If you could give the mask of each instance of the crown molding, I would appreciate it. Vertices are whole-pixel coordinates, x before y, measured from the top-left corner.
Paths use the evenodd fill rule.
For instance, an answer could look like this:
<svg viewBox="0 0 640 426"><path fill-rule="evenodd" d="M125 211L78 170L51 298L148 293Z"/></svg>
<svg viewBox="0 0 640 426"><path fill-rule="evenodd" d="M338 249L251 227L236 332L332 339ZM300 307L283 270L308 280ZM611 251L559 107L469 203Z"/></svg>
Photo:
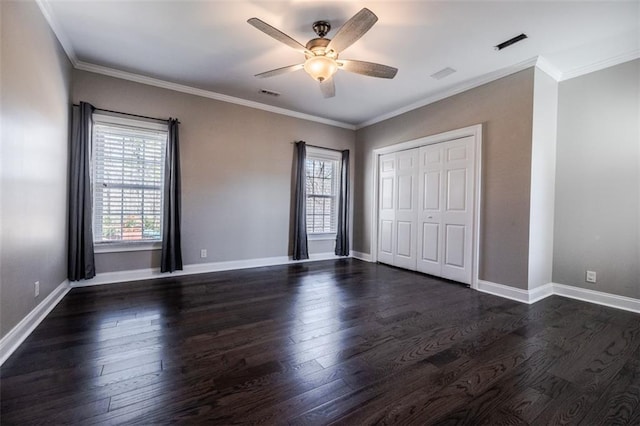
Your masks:
<svg viewBox="0 0 640 426"><path fill-rule="evenodd" d="M567 80L604 69L640 58L640 49L635 49L635 50L618 55L613 57L584 66L578 67L562 73L562 80Z"/></svg>
<svg viewBox="0 0 640 426"><path fill-rule="evenodd" d="M361 123L355 126L357 130L419 108L430 104L488 83L523 70L537 65L538 56L530 59L502 69L489 73L483 75L477 78L468 80L443 91L437 93L424 99L401 108L381 115Z"/></svg>
<svg viewBox="0 0 640 426"><path fill-rule="evenodd" d="M64 51L74 67L75 67L78 62L77 56L72 44L55 17L48 0L35 0L35 1L44 17L47 22L61 45Z"/></svg>
<svg viewBox="0 0 640 426"><path fill-rule="evenodd" d="M557 82L562 81L564 76L562 72L548 61L544 58L539 55L535 63L536 67L547 74L551 77Z"/></svg>
<svg viewBox="0 0 640 426"><path fill-rule="evenodd" d="M77 61L75 68L81 70L140 83L166 89L225 102L262 110L274 113L343 128L351 130L355 130L355 126L351 124L299 112L226 95L211 91L149 77L134 73L123 71L108 67L88 63L81 61Z"/></svg>

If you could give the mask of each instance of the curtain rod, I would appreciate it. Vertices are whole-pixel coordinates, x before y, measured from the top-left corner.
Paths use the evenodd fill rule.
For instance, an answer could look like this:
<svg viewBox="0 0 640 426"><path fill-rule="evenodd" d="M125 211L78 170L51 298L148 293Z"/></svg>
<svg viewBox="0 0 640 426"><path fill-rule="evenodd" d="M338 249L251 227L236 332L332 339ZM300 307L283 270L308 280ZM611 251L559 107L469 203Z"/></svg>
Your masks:
<svg viewBox="0 0 640 426"><path fill-rule="evenodd" d="M94 107L94 110L99 111L106 112L123 115L141 118L159 121L169 122L169 119L164 119L152 117L141 115L116 111ZM78 104L73 104L74 107L78 107L80 105ZM178 119L178 123L180 124L180 122Z"/></svg>
<svg viewBox="0 0 640 426"><path fill-rule="evenodd" d="M341 152L345 150L340 149L336 149L330 148L314 145L309 144L305 142L305 146L321 149L333 151L337 152ZM297 143L296 141L292 141L291 144L293 144ZM304 141L299 141L302 142Z"/></svg>

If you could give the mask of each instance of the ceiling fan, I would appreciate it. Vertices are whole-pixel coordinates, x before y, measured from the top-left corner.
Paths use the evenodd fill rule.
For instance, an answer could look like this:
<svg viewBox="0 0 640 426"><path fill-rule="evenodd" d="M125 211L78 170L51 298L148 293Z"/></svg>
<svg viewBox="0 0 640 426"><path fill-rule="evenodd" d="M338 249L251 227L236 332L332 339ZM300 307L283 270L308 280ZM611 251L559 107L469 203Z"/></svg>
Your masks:
<svg viewBox="0 0 640 426"><path fill-rule="evenodd" d="M363 8L350 19L338 30L333 39L324 38L331 28L329 23L325 21L316 21L312 27L318 38L312 39L304 46L289 36L274 27L255 17L248 20L248 23L264 33L304 54L306 59L304 63L284 67L257 74L256 77L266 78L303 69L315 80L319 82L321 91L325 98L335 97L335 85L332 77L340 69L351 72L373 77L393 79L397 72L397 68L375 63L338 58L340 53L362 37L378 20L377 16L367 8Z"/></svg>

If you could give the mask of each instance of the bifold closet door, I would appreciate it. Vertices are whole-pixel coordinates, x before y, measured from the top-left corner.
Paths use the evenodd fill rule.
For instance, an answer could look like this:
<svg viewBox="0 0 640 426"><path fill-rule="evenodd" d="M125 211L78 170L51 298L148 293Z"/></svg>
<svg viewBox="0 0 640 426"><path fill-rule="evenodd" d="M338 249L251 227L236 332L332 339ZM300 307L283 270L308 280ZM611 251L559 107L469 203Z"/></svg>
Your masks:
<svg viewBox="0 0 640 426"><path fill-rule="evenodd" d="M419 175L418 248L417 270L423 272L465 283L471 284L472 274L473 211L475 157L473 137L459 139L420 148L419 163Z"/></svg>
<svg viewBox="0 0 640 426"><path fill-rule="evenodd" d="M395 157L395 153L380 156L379 163L379 208L378 241L378 261L393 265L395 249L394 243L395 239L395 209L396 205L395 188L395 176L396 170Z"/></svg>
<svg viewBox="0 0 640 426"><path fill-rule="evenodd" d="M418 206L418 161L419 149L414 149L385 155L380 157L379 166L379 206L378 261L408 269L415 270L417 257L417 231L416 227Z"/></svg>
<svg viewBox="0 0 640 426"><path fill-rule="evenodd" d="M395 221L395 248L394 265L400 267L416 271L417 251L417 235L418 189L418 167L419 149L396 152L396 198Z"/></svg>

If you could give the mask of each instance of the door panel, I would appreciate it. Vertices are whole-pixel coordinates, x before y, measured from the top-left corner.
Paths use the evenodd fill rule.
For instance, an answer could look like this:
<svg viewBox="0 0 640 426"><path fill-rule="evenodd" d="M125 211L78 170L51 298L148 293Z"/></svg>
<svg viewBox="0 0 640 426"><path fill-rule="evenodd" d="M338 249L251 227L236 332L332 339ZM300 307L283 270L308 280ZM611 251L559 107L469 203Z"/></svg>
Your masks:
<svg viewBox="0 0 640 426"><path fill-rule="evenodd" d="M468 150L466 146L456 146L449 148L445 148L447 152L447 161L450 162L461 160L468 160Z"/></svg>
<svg viewBox="0 0 640 426"><path fill-rule="evenodd" d="M466 210L466 179L467 169L457 169L455 170L448 170L447 175L448 179L447 184L447 211L462 211Z"/></svg>
<svg viewBox="0 0 640 426"><path fill-rule="evenodd" d="M442 153L440 149L436 149L434 150L425 150L421 152L425 153L423 155L423 164L424 166L431 165L440 165L441 163L441 155Z"/></svg>
<svg viewBox="0 0 640 426"><path fill-rule="evenodd" d="M380 164L381 162L381 172L393 172L395 167L394 163L395 159L393 156L391 157L386 156L389 157L385 159L381 159Z"/></svg>
<svg viewBox="0 0 640 426"><path fill-rule="evenodd" d="M409 151L402 152L398 154L398 168L397 166L398 171L408 171L406 170L412 171L415 166L415 160L414 156L409 153L414 150Z"/></svg>
<svg viewBox="0 0 640 426"><path fill-rule="evenodd" d="M411 244L413 239L412 236L413 224L410 222L399 221L397 224L397 255L402 257L409 258L412 256L412 249Z"/></svg>
<svg viewBox="0 0 640 426"><path fill-rule="evenodd" d="M431 223L423 223L423 236L422 247L423 247L421 260L439 263L439 246L438 241L439 225Z"/></svg>
<svg viewBox="0 0 640 426"><path fill-rule="evenodd" d="M381 221L380 234L380 248L381 252L391 255L393 255L393 235L392 231L393 227L393 222L388 220Z"/></svg>
<svg viewBox="0 0 640 426"><path fill-rule="evenodd" d="M464 240L465 226L457 225L446 225L445 250L445 264L451 266L463 268L464 266Z"/></svg>
<svg viewBox="0 0 640 426"><path fill-rule="evenodd" d="M381 190L381 203L382 209L388 210L393 208L393 181L394 181L393 177L387 177L382 179Z"/></svg>
<svg viewBox="0 0 640 426"><path fill-rule="evenodd" d="M440 200L440 185L441 187L440 171L428 171L423 173L424 181L424 193L423 210L439 210Z"/></svg>
<svg viewBox="0 0 640 426"><path fill-rule="evenodd" d="M398 210L412 210L414 206L413 193L413 187L414 187L412 175L399 175L398 178Z"/></svg>

